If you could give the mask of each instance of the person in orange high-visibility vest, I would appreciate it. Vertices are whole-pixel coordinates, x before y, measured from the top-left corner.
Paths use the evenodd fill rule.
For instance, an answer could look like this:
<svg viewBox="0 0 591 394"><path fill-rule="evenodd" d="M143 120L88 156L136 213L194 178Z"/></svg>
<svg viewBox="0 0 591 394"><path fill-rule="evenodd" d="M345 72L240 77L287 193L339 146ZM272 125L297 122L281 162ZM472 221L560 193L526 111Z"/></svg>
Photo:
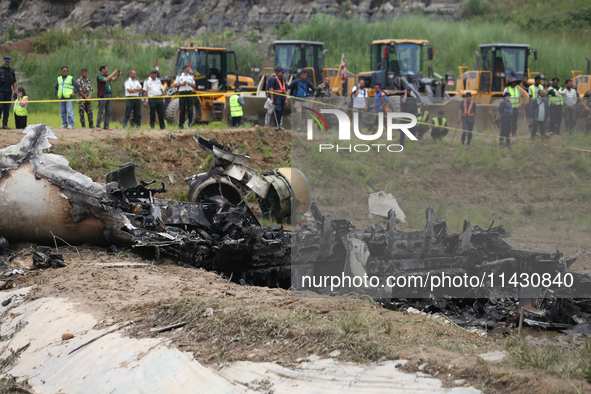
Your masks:
<svg viewBox="0 0 591 394"><path fill-rule="evenodd" d="M282 68L278 68L276 71L276 77L271 84L270 88L273 93L271 93L271 98L274 104L275 114L275 130L285 130L282 126L281 127L284 108L286 104L286 93L287 95L286 83L284 79L284 74L285 70Z"/></svg>
<svg viewBox="0 0 591 394"><path fill-rule="evenodd" d="M472 132L474 127L475 119L476 108L477 106L473 99L472 101L471 93L467 92L465 95L465 100L460 104L459 113L458 124L462 122L464 132L462 133L461 140L463 146L466 141L469 147L472 139Z"/></svg>

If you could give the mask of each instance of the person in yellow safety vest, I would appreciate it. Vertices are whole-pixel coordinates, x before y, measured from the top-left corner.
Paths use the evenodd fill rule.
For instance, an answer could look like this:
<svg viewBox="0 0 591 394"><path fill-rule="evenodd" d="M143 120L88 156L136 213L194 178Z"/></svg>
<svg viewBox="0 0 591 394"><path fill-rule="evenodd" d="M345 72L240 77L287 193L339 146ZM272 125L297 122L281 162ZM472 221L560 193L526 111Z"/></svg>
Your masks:
<svg viewBox="0 0 591 394"><path fill-rule="evenodd" d="M529 86L528 90L529 96L533 99L535 99L538 95L540 90L545 91L543 86L541 82L541 77L537 74L534 79L534 84L530 86Z"/></svg>
<svg viewBox="0 0 591 394"><path fill-rule="evenodd" d="M73 98L77 94L80 89L80 85L78 83L69 73L69 68L65 66L61 68L61 76L58 77L54 88L56 97L57 99L62 100ZM73 129L75 125L73 110L73 102L70 100L66 101L60 101L59 103L62 120L62 124L61 128Z"/></svg>
<svg viewBox="0 0 591 394"><path fill-rule="evenodd" d="M231 127L238 127L240 126L243 113L244 99L239 93L241 89L236 89L235 93L229 98L230 113L232 120Z"/></svg>
<svg viewBox="0 0 591 394"><path fill-rule="evenodd" d="M438 111L438 116L432 119L431 135L434 140L441 140L448 134L447 121L444 117L445 112L442 110Z"/></svg>
<svg viewBox="0 0 591 394"><path fill-rule="evenodd" d="M548 89L548 98L550 107L549 111L550 113L550 117L549 134L561 135L560 131L563 115L563 111L564 97L556 93L564 91L559 85L559 78L552 78L552 83Z"/></svg>
<svg viewBox="0 0 591 394"><path fill-rule="evenodd" d="M17 91L17 98L14 104L13 108L15 120L15 129L22 129L26 128L27 124L27 114L28 116L27 108L28 98L24 89L25 88L19 87Z"/></svg>
<svg viewBox="0 0 591 394"><path fill-rule="evenodd" d="M427 109L426 103L422 103L417 109L417 121L418 123L416 127L416 133L417 131L416 137L419 139L426 139L424 136L429 130L430 127L428 123L429 121L429 112Z"/></svg>
<svg viewBox="0 0 591 394"><path fill-rule="evenodd" d="M516 86L522 81L514 77L509 80L509 86L506 87L503 93L503 95L508 92L510 96L509 100L512 105L513 110L511 126L511 132L513 136L516 136L517 129L517 125L519 113L520 101L520 95L519 88Z"/></svg>

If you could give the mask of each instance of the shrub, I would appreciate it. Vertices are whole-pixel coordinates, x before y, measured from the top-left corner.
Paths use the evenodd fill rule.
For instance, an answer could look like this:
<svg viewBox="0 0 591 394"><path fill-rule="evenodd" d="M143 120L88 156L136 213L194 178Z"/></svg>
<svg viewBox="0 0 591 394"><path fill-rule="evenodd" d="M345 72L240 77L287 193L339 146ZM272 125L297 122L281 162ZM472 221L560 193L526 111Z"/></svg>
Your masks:
<svg viewBox="0 0 591 394"><path fill-rule="evenodd" d="M462 10L462 14L467 17L474 16L478 16L486 14L488 11L488 5L482 0L468 0L464 5Z"/></svg>

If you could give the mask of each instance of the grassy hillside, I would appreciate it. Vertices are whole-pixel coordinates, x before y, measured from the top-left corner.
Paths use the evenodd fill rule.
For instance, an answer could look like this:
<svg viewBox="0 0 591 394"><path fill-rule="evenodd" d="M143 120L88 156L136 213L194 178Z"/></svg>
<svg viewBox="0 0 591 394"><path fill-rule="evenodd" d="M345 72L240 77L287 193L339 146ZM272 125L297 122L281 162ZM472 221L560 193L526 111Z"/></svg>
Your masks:
<svg viewBox="0 0 591 394"><path fill-rule="evenodd" d="M403 15L389 22L368 23L353 19L341 19L318 14L306 24L296 27L290 32L284 34L282 38L323 41L327 50L326 64L331 66L340 63L341 53L345 54L348 69L352 71L355 65L359 65L359 70L369 71L370 63L370 44L372 40L390 38L428 39L435 50L435 57L432 63L435 71L441 74L450 73L458 74L458 65L475 67L475 52L480 44L499 42L508 43L526 43L538 50L538 61L534 63L532 55L530 59L530 69L553 76L557 76L563 81L571 76L571 70L582 70L586 64L584 57L591 54L591 47L586 40L576 36L570 31L559 31L555 33L550 31L538 32L525 30L516 24L478 18L465 21L437 21L421 15ZM327 34L327 31L338 32L338 34Z"/></svg>
<svg viewBox="0 0 591 394"><path fill-rule="evenodd" d="M591 29L591 3L586 0L570 0L566 1L560 0L467 0L463 9L463 16L468 18L473 17L479 17L492 21L496 21L508 24L514 24L524 30L544 33L548 31L565 31L576 35L587 32Z"/></svg>

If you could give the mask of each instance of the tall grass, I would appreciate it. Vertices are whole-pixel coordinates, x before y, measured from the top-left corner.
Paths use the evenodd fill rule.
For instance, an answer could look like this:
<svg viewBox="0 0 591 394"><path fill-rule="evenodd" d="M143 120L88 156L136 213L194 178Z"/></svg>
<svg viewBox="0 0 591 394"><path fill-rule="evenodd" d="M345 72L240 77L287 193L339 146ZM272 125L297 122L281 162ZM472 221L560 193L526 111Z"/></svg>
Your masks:
<svg viewBox="0 0 591 394"><path fill-rule="evenodd" d="M591 54L591 49L586 41L560 29L539 32L525 31L515 24L504 24L497 21L487 21L480 18L464 21L442 21L419 15L401 15L390 21L369 23L355 19L344 19L317 14L308 22L297 27L283 38L321 41L325 43L325 49L329 50L326 55L325 64L331 66L340 63L341 53L345 54L348 69L352 71L358 64L360 72L370 70L370 45L373 40L390 38L427 39L435 50L435 56L432 62L435 71L439 73L458 73L458 66L464 65L475 68L475 52L480 44L499 42L506 43L526 43L538 50L538 59L537 63L530 55L530 70L559 77L563 81L571 76L570 70L581 70L585 65L584 55ZM327 34L327 32L338 32L338 34Z"/></svg>

